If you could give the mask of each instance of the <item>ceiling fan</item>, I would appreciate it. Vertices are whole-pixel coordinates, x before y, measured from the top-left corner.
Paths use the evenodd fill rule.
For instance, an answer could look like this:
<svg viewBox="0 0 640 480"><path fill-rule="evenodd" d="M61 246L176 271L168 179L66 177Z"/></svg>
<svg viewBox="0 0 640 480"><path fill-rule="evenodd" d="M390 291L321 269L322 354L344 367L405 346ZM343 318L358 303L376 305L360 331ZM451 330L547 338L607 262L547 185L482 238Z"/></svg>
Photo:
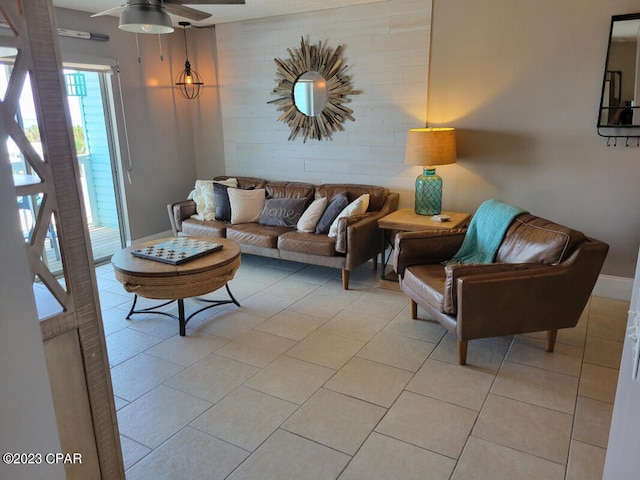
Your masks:
<svg viewBox="0 0 640 480"><path fill-rule="evenodd" d="M185 6L183 4L200 5L218 5L245 4L245 0L128 0L125 4L91 15L95 17L105 15L109 15L120 12L119 29L131 32L155 34L170 33L174 31L169 13L195 21L203 21L212 15L206 12Z"/></svg>

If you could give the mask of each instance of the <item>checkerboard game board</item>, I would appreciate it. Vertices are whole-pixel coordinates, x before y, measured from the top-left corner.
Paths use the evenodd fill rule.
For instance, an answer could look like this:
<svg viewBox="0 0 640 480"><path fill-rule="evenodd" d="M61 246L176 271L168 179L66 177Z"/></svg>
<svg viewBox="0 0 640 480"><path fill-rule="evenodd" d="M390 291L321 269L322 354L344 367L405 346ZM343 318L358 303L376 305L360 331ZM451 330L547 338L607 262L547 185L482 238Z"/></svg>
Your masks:
<svg viewBox="0 0 640 480"><path fill-rule="evenodd" d="M189 238L190 237L177 237L166 241L140 248L131 251L131 254L137 257L153 260L173 265L179 265L188 261L210 253L214 252L223 248L222 244Z"/></svg>

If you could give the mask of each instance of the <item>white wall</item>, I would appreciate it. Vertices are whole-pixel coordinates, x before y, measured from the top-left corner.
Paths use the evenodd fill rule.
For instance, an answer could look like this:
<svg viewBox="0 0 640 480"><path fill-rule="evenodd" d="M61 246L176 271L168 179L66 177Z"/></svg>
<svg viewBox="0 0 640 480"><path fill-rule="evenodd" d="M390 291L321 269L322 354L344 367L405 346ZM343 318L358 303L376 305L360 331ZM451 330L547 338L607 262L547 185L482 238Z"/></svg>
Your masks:
<svg viewBox="0 0 640 480"><path fill-rule="evenodd" d="M314 182L347 182L385 185L394 190L407 189L411 195L412 185L419 169L403 165L407 129L425 126L430 21L429 2L425 0L392 0L366 5L220 25L216 27L219 65L219 89L221 100L226 169L227 174L260 176L265 178ZM344 121L345 131L334 133L333 141L301 140L287 141L290 130L285 123L276 121L280 114L268 101L276 99L270 92L276 86L274 57L287 58L287 48L299 47L302 36L312 45L321 41L334 49L340 44L345 46L344 57L352 75L354 88L364 91L361 95L354 95L349 105L355 112L355 122Z"/></svg>
<svg viewBox="0 0 640 480"><path fill-rule="evenodd" d="M192 116L194 155L196 163L196 170L198 178L212 178L225 173L224 156L224 144L218 83L217 60L217 42L215 30L203 29L193 29L188 32L189 50L192 64L204 80L205 85L201 94L196 101L192 101L189 105Z"/></svg>
<svg viewBox="0 0 640 480"><path fill-rule="evenodd" d="M473 212L482 201L493 196L521 205L535 213L574 227L611 244L603 273L631 279L640 231L640 217L632 211L639 202L640 149L606 146L606 140L597 136L595 127L611 15L640 11L634 0L584 1L578 9L572 0L510 1L434 0L431 70L429 74L430 0L390 0L363 6L219 25L213 30L189 31L197 41L189 43L197 71L207 74L205 91L200 99L190 102L173 96L170 86L183 61L181 31L165 37L165 62L160 62L156 37L140 36L144 62L138 65L133 36L117 30L117 19L59 10L58 26L111 34L109 43L62 39L63 53L75 52L120 59L134 163L134 182L126 191L133 239L169 229L164 204L184 198L197 176L204 177L225 173L317 182L357 182L386 185L401 193L401 205L410 206L413 201L413 184L419 168L403 165L406 129L430 123L457 127L459 163L437 168L444 181L444 209ZM287 48L298 46L302 35L312 42L327 41L333 47L344 43L346 61L350 66L355 86L364 93L353 97L356 122L345 121L346 132L335 133L333 142L287 141L288 127L279 121L270 93L275 85L275 57L285 58ZM430 83L427 113L427 78Z"/></svg>
<svg viewBox="0 0 640 480"><path fill-rule="evenodd" d="M510 0L435 0L428 116L431 122L457 126L458 132L459 160L445 180L445 204L464 210L471 209L489 197L498 197L525 207L534 213L573 227L611 244L603 274L632 278L640 234L640 215L636 212L640 201L640 148L606 147L606 140L597 136L596 125L611 15L640 12L638 1L620 0L575 2L571 0L514 1Z"/></svg>
<svg viewBox="0 0 640 480"><path fill-rule="evenodd" d="M532 2L505 0L434 0L430 69L428 73L430 0L392 0L363 6L220 25L217 29L220 89L227 173L316 182L359 182L385 185L401 193L401 207L413 204L413 184L419 168L402 165L407 128L431 124L457 127L458 163L437 168L444 181L443 209L473 212L482 201L494 197L523 206L533 213L573 227L609 243L611 248L602 273L612 276L631 278L640 231L640 215L633 213L640 202L640 149L606 146L606 140L597 136L596 124L611 15L640 11L634 0L583 1L578 8L572 0L543 0ZM365 91L352 102L356 123L346 122L346 132L335 134L333 142L287 142L288 127L277 119L275 107L268 104L275 77L274 57L286 58L286 48L298 46L301 36L347 46L345 56L352 69L355 86ZM427 78L430 84L427 110Z"/></svg>
<svg viewBox="0 0 640 480"><path fill-rule="evenodd" d="M158 35L138 35L141 62L138 61L135 34L118 30L118 18L106 16L91 18L88 13L56 8L57 27L110 35L107 42L90 41L64 37L59 38L64 62L75 61L85 63L119 61L122 93L133 170L131 174L132 183L125 182L125 195L132 240L156 234L170 229L166 208L166 204L183 199L192 187L196 176L195 143L192 115L195 104L179 95L173 87L175 77L184 67L184 43L182 29L160 37L164 61L162 61ZM115 112L119 122L119 144L122 155L121 167L124 172L129 168L117 79L115 74L112 81L116 99ZM197 32L203 39L210 38L215 43L215 34L213 30ZM214 89L203 93L203 101L215 93ZM214 59L210 55L209 64L214 66Z"/></svg>

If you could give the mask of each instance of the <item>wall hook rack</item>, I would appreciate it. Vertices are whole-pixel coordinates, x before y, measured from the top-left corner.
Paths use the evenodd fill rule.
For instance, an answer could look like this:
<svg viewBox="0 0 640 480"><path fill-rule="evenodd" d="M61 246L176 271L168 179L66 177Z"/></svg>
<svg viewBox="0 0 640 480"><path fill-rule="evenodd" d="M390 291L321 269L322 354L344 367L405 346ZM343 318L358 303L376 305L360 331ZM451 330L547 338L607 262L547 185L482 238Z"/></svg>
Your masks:
<svg viewBox="0 0 640 480"><path fill-rule="evenodd" d="M617 146L618 139L625 139L619 142L627 147L634 145L632 139L636 138L636 146L640 146L640 104L636 97L636 76L632 72L636 72L639 64L635 54L629 55L625 54L628 44L619 40L624 39L625 31L637 31L640 27L640 12L635 14L613 15L611 20L601 93L596 126L598 135L607 138L607 146L611 146L613 138L613 146Z"/></svg>
<svg viewBox="0 0 640 480"><path fill-rule="evenodd" d="M625 147L634 146L632 138L636 140L635 147L640 147L640 135L607 135L603 134L598 131L599 136L607 138L607 147L614 147L618 146L618 139L625 139L624 143Z"/></svg>

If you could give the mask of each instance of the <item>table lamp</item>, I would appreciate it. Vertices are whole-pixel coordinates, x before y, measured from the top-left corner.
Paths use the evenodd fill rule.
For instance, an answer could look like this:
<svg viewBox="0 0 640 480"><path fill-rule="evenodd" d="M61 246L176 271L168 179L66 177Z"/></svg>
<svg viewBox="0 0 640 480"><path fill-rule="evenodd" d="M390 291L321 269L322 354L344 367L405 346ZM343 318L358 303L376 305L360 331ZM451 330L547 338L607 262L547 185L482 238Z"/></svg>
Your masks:
<svg viewBox="0 0 640 480"><path fill-rule="evenodd" d="M415 212L420 215L435 215L441 213L442 193L442 178L436 174L435 166L456 163L455 128L411 128L408 133L405 157L405 163L413 165L423 165L423 173L417 177L415 185Z"/></svg>

